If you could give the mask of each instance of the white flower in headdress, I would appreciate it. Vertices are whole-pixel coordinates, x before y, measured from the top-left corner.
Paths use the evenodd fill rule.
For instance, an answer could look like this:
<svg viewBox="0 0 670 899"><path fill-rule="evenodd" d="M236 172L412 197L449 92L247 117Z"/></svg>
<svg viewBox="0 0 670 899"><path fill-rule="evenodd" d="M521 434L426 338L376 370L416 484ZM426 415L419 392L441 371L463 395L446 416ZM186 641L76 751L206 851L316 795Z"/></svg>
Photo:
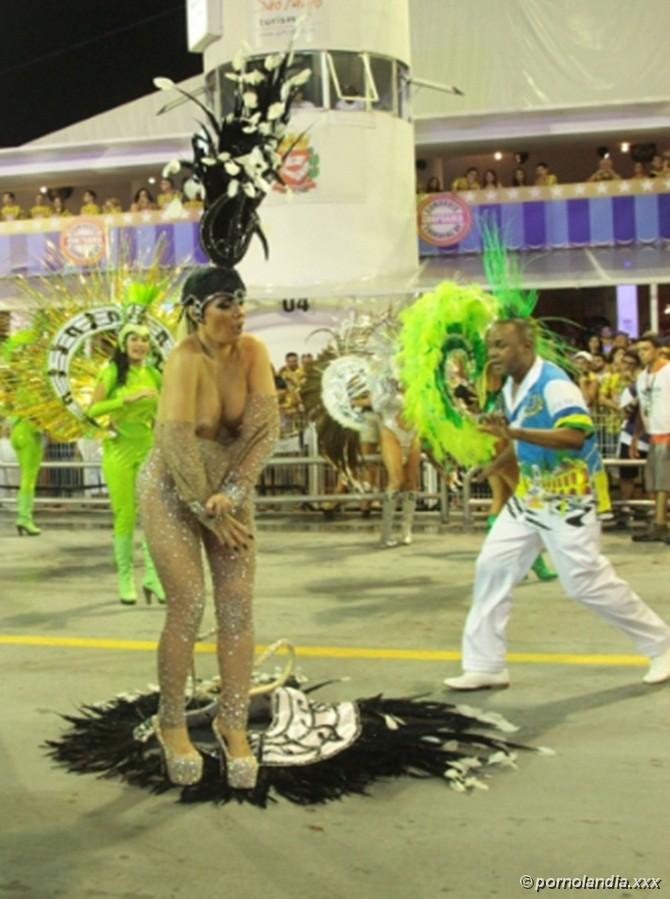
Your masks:
<svg viewBox="0 0 670 899"><path fill-rule="evenodd" d="M180 171L181 167L179 160L174 159L165 165L162 171L162 177L165 178L169 177L170 175L178 173Z"/></svg>
<svg viewBox="0 0 670 899"><path fill-rule="evenodd" d="M268 135L272 132L272 127L270 123L266 122L262 122L258 128L259 132L264 135Z"/></svg>
<svg viewBox="0 0 670 899"><path fill-rule="evenodd" d="M183 186L183 190L187 197L190 199L202 198L204 194L204 190L202 185L192 179L188 179Z"/></svg>
<svg viewBox="0 0 670 899"><path fill-rule="evenodd" d="M239 190L240 182L234 179L229 182L227 190L227 195L232 198L236 196Z"/></svg>
<svg viewBox="0 0 670 899"><path fill-rule="evenodd" d="M248 196L252 198L256 196L256 191L253 185L249 183L245 183L243 186L244 193Z"/></svg>
<svg viewBox="0 0 670 899"><path fill-rule="evenodd" d="M239 75L233 72L226 72L223 76L232 81L238 82L242 81L242 76Z"/></svg>
<svg viewBox="0 0 670 899"><path fill-rule="evenodd" d="M268 193L271 189L271 184L262 177L256 177L254 183L256 187L264 193Z"/></svg>
<svg viewBox="0 0 670 899"><path fill-rule="evenodd" d="M271 71L279 66L283 60L283 54L271 54L266 57L264 61L264 66L267 71Z"/></svg>
<svg viewBox="0 0 670 899"><path fill-rule="evenodd" d="M290 78L287 82L288 85L299 86L304 85L308 81L312 74L310 68L305 68Z"/></svg>
<svg viewBox="0 0 670 899"><path fill-rule="evenodd" d="M155 87L161 90L170 90L175 87L175 83L169 78L160 76L153 79L153 83Z"/></svg>
<svg viewBox="0 0 670 899"><path fill-rule="evenodd" d="M285 111L285 104L282 102L276 102L271 104L268 110L267 115L267 119L271 121L276 119L283 115Z"/></svg>
<svg viewBox="0 0 670 899"><path fill-rule="evenodd" d="M256 126L252 124L250 124L242 128L242 132L247 134L251 134L256 132L258 130Z"/></svg>
<svg viewBox="0 0 670 899"><path fill-rule="evenodd" d="M248 109L252 109L258 107L258 100L257 95L255 91L247 91L243 93L242 98L245 105Z"/></svg>
<svg viewBox="0 0 670 899"><path fill-rule="evenodd" d="M219 153L217 158L221 161L224 162L230 159L231 159L231 153L226 151Z"/></svg>
<svg viewBox="0 0 670 899"><path fill-rule="evenodd" d="M217 160L211 157L202 157L201 161L203 165L209 166L213 166L217 164Z"/></svg>
<svg viewBox="0 0 670 899"><path fill-rule="evenodd" d="M265 75L258 69L254 69L249 72L247 72L242 76L242 80L250 84L259 84L265 80Z"/></svg>
<svg viewBox="0 0 670 899"><path fill-rule="evenodd" d="M235 161L230 161L225 163L224 162L224 167L227 173L232 176L238 175L240 171L240 167Z"/></svg>

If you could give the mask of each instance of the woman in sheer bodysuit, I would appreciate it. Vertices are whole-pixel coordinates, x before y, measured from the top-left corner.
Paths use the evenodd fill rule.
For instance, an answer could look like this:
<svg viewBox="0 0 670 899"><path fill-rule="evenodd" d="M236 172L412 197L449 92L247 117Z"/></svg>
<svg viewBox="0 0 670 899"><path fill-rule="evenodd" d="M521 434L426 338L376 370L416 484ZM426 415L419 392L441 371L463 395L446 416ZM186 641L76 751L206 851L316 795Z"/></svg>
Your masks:
<svg viewBox="0 0 670 899"><path fill-rule="evenodd" d="M160 704L154 723L170 780L181 785L195 783L202 777L202 758L190 741L185 722L185 687L204 606L204 581L200 548L204 546L213 581L221 691L218 713L212 727L226 761L229 785L248 788L255 784L258 769L246 736L248 701L254 646L252 600L255 562L252 488L278 436L278 414L274 382L266 346L253 336L244 334L243 284L235 272L213 268L195 272L185 282L182 299L191 333L177 345L167 362L157 419L154 448L139 477L139 498L144 527L154 561L166 591L167 613L158 653Z"/></svg>

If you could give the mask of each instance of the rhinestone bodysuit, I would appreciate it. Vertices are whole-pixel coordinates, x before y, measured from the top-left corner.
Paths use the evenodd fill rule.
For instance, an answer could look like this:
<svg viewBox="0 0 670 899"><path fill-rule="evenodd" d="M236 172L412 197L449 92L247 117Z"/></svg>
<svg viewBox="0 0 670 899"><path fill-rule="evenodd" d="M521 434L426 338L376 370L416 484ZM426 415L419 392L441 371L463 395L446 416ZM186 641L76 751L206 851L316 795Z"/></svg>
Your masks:
<svg viewBox="0 0 670 899"><path fill-rule="evenodd" d="M253 489L265 461L274 447L278 434L277 398L273 395L248 395L242 422L236 433L223 429L215 441L199 437L192 422L166 421L157 423L154 446L138 477L138 495L144 530L167 598L166 618L159 645L158 668L160 691L159 719L164 727L184 726L185 687L205 603L204 575L201 550L204 546L212 578L217 628L217 646L221 685L219 718L223 725L237 730L246 728L254 645L252 602L255 567L254 541L245 549L234 550L222 544L212 530L213 520L205 512L205 502L215 493L224 492L233 502L235 518L253 533Z"/></svg>

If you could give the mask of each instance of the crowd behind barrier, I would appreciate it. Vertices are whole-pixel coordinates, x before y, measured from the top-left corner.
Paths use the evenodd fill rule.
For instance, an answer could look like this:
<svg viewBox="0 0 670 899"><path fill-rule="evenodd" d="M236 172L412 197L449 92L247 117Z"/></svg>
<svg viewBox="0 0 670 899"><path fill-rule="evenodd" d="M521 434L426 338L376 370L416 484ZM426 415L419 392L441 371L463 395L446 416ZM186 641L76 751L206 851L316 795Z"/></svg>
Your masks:
<svg viewBox="0 0 670 899"><path fill-rule="evenodd" d="M417 177L417 194L429 193L488 190L506 187L548 187L559 183L559 175L552 171L546 162L540 161L535 164L533 176L529 176L523 164L518 164L505 184L497 169L489 168L482 172L474 165L467 167L463 174L452 180L450 185L442 183L438 176L430 176L424 181ZM654 178L670 178L670 150L665 150L661 153L657 153L647 162L632 160L629 168L624 175L615 170L613 161L609 152L603 152L598 161L596 169L580 180L592 183L606 181L633 180L644 180ZM517 155L517 161L524 157Z"/></svg>
<svg viewBox="0 0 670 899"><path fill-rule="evenodd" d="M41 188L33 197L32 205L24 207L18 202L14 191L6 190L2 192L2 203L0 207L0 221L15 221L23 219L49 219L75 215L90 216L123 212L142 212L156 210L165 210L174 206L198 210L203 209L203 200L198 196L192 196L176 186L172 177L164 177L159 180L159 190L156 197L149 188L139 188L125 210L121 201L117 197L108 196L103 199L99 198L97 191L89 188L83 191L80 202L74 203L70 190Z"/></svg>

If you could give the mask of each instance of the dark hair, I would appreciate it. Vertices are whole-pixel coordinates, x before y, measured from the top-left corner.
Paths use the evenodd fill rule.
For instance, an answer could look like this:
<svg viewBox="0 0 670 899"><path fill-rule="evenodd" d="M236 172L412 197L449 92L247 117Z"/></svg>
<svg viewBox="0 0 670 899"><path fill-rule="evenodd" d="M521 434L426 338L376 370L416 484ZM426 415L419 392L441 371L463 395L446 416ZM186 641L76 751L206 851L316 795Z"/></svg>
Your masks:
<svg viewBox="0 0 670 899"><path fill-rule="evenodd" d="M9 197L13 200L15 200L15 193L11 191L3 191L3 195L5 195Z"/></svg>
<svg viewBox="0 0 670 899"><path fill-rule="evenodd" d="M491 168L485 170L484 175L484 182L486 182L486 177L489 173L493 175L494 181L494 183L497 187L498 183L498 178L497 174L495 170Z"/></svg>
<svg viewBox="0 0 670 899"><path fill-rule="evenodd" d="M288 351L285 356L285 360L286 360L290 357L294 357L298 358L298 353L294 351Z"/></svg>
<svg viewBox="0 0 670 899"><path fill-rule="evenodd" d="M130 362L127 354L118 343L117 344L111 361L116 366L116 386L121 386L125 385L127 378Z"/></svg>
<svg viewBox="0 0 670 899"><path fill-rule="evenodd" d="M175 186L174 179L168 176L162 176L160 180L163 181L167 181L173 189Z"/></svg>
<svg viewBox="0 0 670 899"><path fill-rule="evenodd" d="M195 300L204 300L213 294L220 293L232 296L239 291L245 291L245 285L236 269L227 269L215 266L197 268L188 277L184 283L182 289L181 301L183 305L188 305Z"/></svg>
<svg viewBox="0 0 670 899"><path fill-rule="evenodd" d="M146 193L149 201L153 203L154 199L150 191L147 188L143 187L138 189L134 196L133 203L137 203L139 199L141 193Z"/></svg>
<svg viewBox="0 0 670 899"><path fill-rule="evenodd" d="M478 175L479 173L478 169L474 166L472 166L467 169L466 170L466 176L471 172L473 172Z"/></svg>
<svg viewBox="0 0 670 899"><path fill-rule="evenodd" d="M84 193L87 193L91 195L94 200L97 200L97 192L92 189L88 188L84 190Z"/></svg>
<svg viewBox="0 0 670 899"><path fill-rule="evenodd" d="M491 326L513 326L522 340L535 348L536 342L537 328L530 319L520 318L496 319Z"/></svg>
<svg viewBox="0 0 670 899"><path fill-rule="evenodd" d="M426 187L428 191L435 190L438 192L441 190L440 180L436 176L431 176L428 180ZM435 183L436 187L432 188L431 184Z"/></svg>
<svg viewBox="0 0 670 899"><path fill-rule="evenodd" d="M512 181L514 185L523 186L527 184L527 176L524 168L520 166L515 168ZM520 171L523 177L519 182L517 179L517 175Z"/></svg>
<svg viewBox="0 0 670 899"><path fill-rule="evenodd" d="M541 161L536 164L536 169L539 167L543 167L547 169L549 168L548 164L546 162L542 161Z"/></svg>
<svg viewBox="0 0 670 899"><path fill-rule="evenodd" d="M598 334L592 333L587 336L585 345L588 349L589 342L594 338L598 340L598 344L599 348L598 353L602 353L603 348L603 344L602 339Z"/></svg>
<svg viewBox="0 0 670 899"><path fill-rule="evenodd" d="M663 341L659 335L653 332L646 332L639 338L638 342L647 342L651 343L654 347L659 348L664 345Z"/></svg>

